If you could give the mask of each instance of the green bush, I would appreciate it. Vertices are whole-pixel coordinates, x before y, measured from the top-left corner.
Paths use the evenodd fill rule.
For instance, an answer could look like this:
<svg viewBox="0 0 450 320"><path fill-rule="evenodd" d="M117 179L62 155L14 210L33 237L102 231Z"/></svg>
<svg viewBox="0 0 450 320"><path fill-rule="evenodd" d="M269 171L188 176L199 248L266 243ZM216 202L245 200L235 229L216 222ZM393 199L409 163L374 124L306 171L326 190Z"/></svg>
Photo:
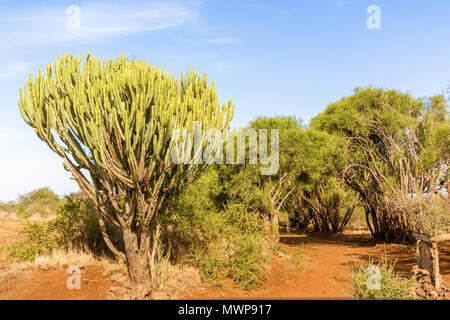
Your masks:
<svg viewBox="0 0 450 320"><path fill-rule="evenodd" d="M100 230L99 221L99 214L96 210L92 202L81 194L73 194L64 198L61 202L57 210L56 219L50 223L51 227L55 232L55 239L61 247L81 248L88 249L94 253L109 253ZM119 249L123 248L122 238L120 233L116 227L105 220L106 230L111 240Z"/></svg>
<svg viewBox="0 0 450 320"><path fill-rule="evenodd" d="M99 215L96 211L91 201L79 194L73 194L62 199L56 211L56 219L45 223L39 222L31 222L27 220L25 225L19 232L24 235L24 239L14 243L5 248L12 259L19 261L33 261L36 256L49 254L56 249L65 249L74 248L88 250L97 254L109 254L99 227ZM111 240L119 250L123 248L122 238L117 229L111 223L105 222L106 228Z"/></svg>
<svg viewBox="0 0 450 320"><path fill-rule="evenodd" d="M375 265L373 263L373 259L370 259L368 265L356 263L351 272L350 278L352 286L352 296L357 299L368 300L393 300L413 298L413 291L416 285L416 279L403 277L394 270L395 262L389 262L385 254L379 263ZM379 289L375 288L370 288L368 285L369 277L375 276L368 271L369 264L379 268Z"/></svg>
<svg viewBox="0 0 450 320"><path fill-rule="evenodd" d="M231 239L225 239L220 243L212 243L205 251L198 250L192 255L192 259L199 269L202 279L207 282L215 286L221 286L227 277L233 280L236 287L248 291L254 290L260 286L265 277L265 273L263 269L263 265L267 260L267 251L264 247L265 242L261 235L255 234L239 234L236 232Z"/></svg>
<svg viewBox="0 0 450 320"><path fill-rule="evenodd" d="M306 266L304 254L304 244L302 243L297 249L294 253L293 257L293 261L295 265L296 269L296 270L301 272L305 271Z"/></svg>
<svg viewBox="0 0 450 320"><path fill-rule="evenodd" d="M206 250L210 244L215 241L224 233L225 221L224 216L219 212L219 208L215 199L215 192L219 189L217 172L211 167L194 182L190 184L179 194L174 195L170 200L166 212L159 217L159 222L162 227L162 239L166 247L170 246L173 260L179 260L195 252L200 252Z"/></svg>
<svg viewBox="0 0 450 320"><path fill-rule="evenodd" d="M259 213L255 211L248 209L245 205L233 203L226 206L223 213L225 219L225 223L229 224L232 228L236 228L245 234L252 234L261 231L262 221Z"/></svg>
<svg viewBox="0 0 450 320"><path fill-rule="evenodd" d="M225 201L221 197L222 187L220 177L221 171L216 167L211 167L197 180L172 199L166 213L159 218L163 231L165 246L170 246L173 260L184 260L194 264L198 267L203 280L215 286L221 286L226 277L233 279L236 285L246 291L258 287L263 277L262 264L266 259L266 253L263 249L265 241L261 231L262 221L259 212L244 204Z"/></svg>
<svg viewBox="0 0 450 320"><path fill-rule="evenodd" d="M216 221L224 225L221 226L216 225L213 229L221 230L222 236L215 241L200 254L196 254L196 262L200 270L203 279L210 283L217 285L221 285L225 277L232 279L237 287L249 291L258 288L265 276L262 265L267 261L267 251L264 247L265 243L265 239L261 230L261 219L258 213L247 210L243 205L232 204L227 206L221 214L224 219Z"/></svg>
<svg viewBox="0 0 450 320"><path fill-rule="evenodd" d="M201 277L206 282L215 286L222 286L224 280L227 276L227 272L223 255L224 251L217 246L211 245L208 249L204 251L198 250L194 252L192 256L193 260L199 269Z"/></svg>
<svg viewBox="0 0 450 320"><path fill-rule="evenodd" d="M13 207L14 211L20 216L26 218L36 214L38 214L43 218L55 215L59 205L60 199L58 195L48 188L41 188L22 195L20 195L18 201Z"/></svg>
<svg viewBox="0 0 450 320"><path fill-rule="evenodd" d="M14 204L12 203L8 203L0 202L0 212L12 213L14 210Z"/></svg>
<svg viewBox="0 0 450 320"><path fill-rule="evenodd" d="M43 223L31 222L27 220L25 226L19 230L19 233L24 235L26 239L14 243L6 247L7 252L9 257L17 261L33 261L36 256L49 254L59 246L55 240L54 235L50 226L48 223Z"/></svg>
<svg viewBox="0 0 450 320"><path fill-rule="evenodd" d="M264 247L263 249L264 240L261 235L251 234L237 235L232 243L232 251L226 263L228 270L228 276L233 279L236 286L242 289L249 291L259 288L266 275L261 265L268 260L264 252Z"/></svg>

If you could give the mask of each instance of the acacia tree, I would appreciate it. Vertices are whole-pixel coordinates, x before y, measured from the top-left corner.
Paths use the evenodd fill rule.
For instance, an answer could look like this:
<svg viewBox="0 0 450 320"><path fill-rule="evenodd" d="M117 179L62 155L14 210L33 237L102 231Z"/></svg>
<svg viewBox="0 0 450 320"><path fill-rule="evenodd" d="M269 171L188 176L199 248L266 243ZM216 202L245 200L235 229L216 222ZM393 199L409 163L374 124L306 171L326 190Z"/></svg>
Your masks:
<svg viewBox="0 0 450 320"><path fill-rule="evenodd" d="M261 227L265 232L268 240L270 244L276 244L279 239L279 215L284 209L288 198L292 192L292 185L288 179L288 173L289 159L283 153L283 138L289 129L297 128L301 125L298 120L292 117L259 117L250 123L246 130L255 130L255 135L261 138L259 130L267 130L267 136L268 154L279 156L279 167L276 173L272 175L261 175L260 169L267 166L263 164L251 164L249 160L246 164L236 165L222 165L217 168L222 191L218 194L218 201L224 205L234 203L238 203L245 206L249 212L258 212L261 219ZM279 130L280 148L279 152L272 151L272 129ZM246 156L248 161L251 146L250 140L246 143L245 150L249 150L249 154ZM245 138L245 132L239 132L235 134L241 134Z"/></svg>
<svg viewBox="0 0 450 320"><path fill-rule="evenodd" d="M311 127L344 137L349 143L349 161L343 173L347 184L361 195L368 226L374 237L398 241L411 241L414 224L404 210L398 210L397 206L392 205L392 198L434 197L438 195L447 193L450 153L450 131L447 101L441 96L435 96L428 100L418 100L407 94L402 94L393 90L369 89L358 89L355 94L328 106L326 110L311 121Z"/></svg>
<svg viewBox="0 0 450 320"><path fill-rule="evenodd" d="M347 225L359 200L359 195L351 190L345 185L342 175L342 171L346 163L346 152L347 146L344 139L327 133L311 129L298 129L290 132L286 136L287 140L283 141L285 153L292 154L289 161L290 173L290 179L296 187L292 194L296 218L300 225L311 222L316 231L330 233L341 232Z"/></svg>
<svg viewBox="0 0 450 320"><path fill-rule="evenodd" d="M33 74L20 94L19 107L25 122L34 128L39 138L64 160L64 165L70 172L84 194L92 200L101 217L99 221L106 244L117 257L126 261L130 280L139 290L138 296L145 295L150 287L149 255L155 218L164 208L170 194L181 188L184 182L195 177L205 165L188 163L176 165L171 160L172 147L180 141L172 140L172 132L177 129L186 129L193 133L194 121L202 121L202 130L217 129L224 131L228 128L234 111L230 99L226 105L219 105L214 84L210 87L207 82L206 73L203 78L191 69L188 75L177 79L142 61L129 60L121 55L116 61L99 60L88 55L83 65L82 58L67 53L45 68L45 77L40 69L33 81ZM121 252L114 247L104 227L104 218L122 230L125 252ZM192 143L187 148L195 148ZM208 142L202 141L202 147Z"/></svg>

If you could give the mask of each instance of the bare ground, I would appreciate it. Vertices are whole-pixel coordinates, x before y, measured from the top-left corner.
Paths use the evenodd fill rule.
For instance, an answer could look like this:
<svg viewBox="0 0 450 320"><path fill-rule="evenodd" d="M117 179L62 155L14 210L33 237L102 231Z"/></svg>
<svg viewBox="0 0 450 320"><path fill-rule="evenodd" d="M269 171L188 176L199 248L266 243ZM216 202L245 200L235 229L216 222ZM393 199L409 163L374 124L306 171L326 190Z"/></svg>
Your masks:
<svg viewBox="0 0 450 320"><path fill-rule="evenodd" d="M290 233L281 235L281 254L273 256L267 270L267 277L261 288L250 293L246 293L234 287L232 281L226 281L223 287L217 288L199 284L198 275L191 270L187 273L176 269L171 273L177 276L166 291L161 293L159 297L166 299L349 299L349 270L355 261L367 262L371 256L376 260L386 251L390 259L397 261L396 269L407 276L415 262L414 248L402 245L377 243L364 231L333 236L311 235ZM81 290L68 290L66 286L67 274L65 268L50 269L46 271L37 269L21 271L16 277L11 277L7 285L0 289L0 300L9 299L27 299L90 300L107 299L109 288L117 285L105 272L103 265L85 266L82 272ZM445 240L440 243L440 266L444 282L450 285L450 240ZM0 246L17 238L17 229L21 226L19 221L0 221ZM305 271L297 271L291 257L300 244L305 244L305 257L306 267ZM0 253L0 272L6 272L6 262L4 253ZM183 286L187 282L192 282L187 286Z"/></svg>

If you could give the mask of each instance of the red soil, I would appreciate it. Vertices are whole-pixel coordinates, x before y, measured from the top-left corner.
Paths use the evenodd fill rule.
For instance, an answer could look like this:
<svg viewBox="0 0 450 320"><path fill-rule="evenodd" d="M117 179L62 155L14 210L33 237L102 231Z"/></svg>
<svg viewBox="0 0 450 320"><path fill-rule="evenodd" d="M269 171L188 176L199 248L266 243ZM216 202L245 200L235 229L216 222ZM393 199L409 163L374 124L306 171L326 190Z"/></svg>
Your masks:
<svg viewBox="0 0 450 320"><path fill-rule="evenodd" d="M367 235L347 235L329 236L288 234L281 237L282 246L286 252L293 253L299 244L304 243L305 247L306 270L302 272L297 272L293 263L285 256L274 256L267 273L267 278L262 288L250 293L245 293L238 289L234 288L231 281L227 281L223 287L219 288L206 287L197 289L186 294L170 297L181 299L313 299L345 299L349 297L348 291L349 287L348 276L349 269L355 261L367 262L369 257L380 258L385 248L390 259L397 260L396 267L399 272L408 274L415 263L415 257L414 248L405 246L392 244L386 245L378 244ZM108 290L114 284L103 275L102 267L89 267L82 271L82 282L80 290L68 290L66 286L67 274L65 270L39 271L33 271L26 273L22 279L11 281L8 291L0 292L0 299L58 299L89 300L106 299ZM440 242L440 266L444 282L450 285L450 240Z"/></svg>
<svg viewBox="0 0 450 320"><path fill-rule="evenodd" d="M64 269L44 271L34 271L24 274L21 280L14 280L9 285L9 289L5 292L0 293L0 300L104 300L109 289L113 284L103 276L103 271L101 267L92 266L81 271L81 288L70 290L66 287L66 282L69 276Z"/></svg>
<svg viewBox="0 0 450 320"><path fill-rule="evenodd" d="M187 296L180 297L186 299L349 299L349 272L354 262L367 262L371 256L376 263L386 250L389 260L396 261L396 271L408 276L415 262L415 248L406 246L391 244L386 245L378 244L368 235L343 235L331 236L290 234L281 236L281 241L286 249L293 253L299 244L305 243L306 272L302 273L296 272L292 262L279 257L272 257L272 266L269 271L267 279L262 288L250 293L245 293L233 287L232 283L228 282L221 288L204 288L192 292ZM445 241L440 244L440 267L444 282L450 285L450 241Z"/></svg>

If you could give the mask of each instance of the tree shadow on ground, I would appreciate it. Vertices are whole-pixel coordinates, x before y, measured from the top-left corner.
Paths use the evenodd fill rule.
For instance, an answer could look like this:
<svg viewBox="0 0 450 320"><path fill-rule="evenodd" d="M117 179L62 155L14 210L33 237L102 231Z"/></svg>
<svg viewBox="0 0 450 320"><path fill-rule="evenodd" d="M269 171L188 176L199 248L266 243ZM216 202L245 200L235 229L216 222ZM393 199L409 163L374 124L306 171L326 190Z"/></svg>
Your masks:
<svg viewBox="0 0 450 320"><path fill-rule="evenodd" d="M355 247L370 247L375 245L380 242L371 237L370 234L334 234L312 233L306 233L302 231L292 231L289 233L282 233L280 236L280 242L287 245L314 244L341 245Z"/></svg>
<svg viewBox="0 0 450 320"><path fill-rule="evenodd" d="M375 264L381 261L382 257L386 253L388 261L395 263L395 270L405 276L410 275L412 269L414 265L417 265L415 249L415 245L385 244L379 244L374 247L372 254L366 254L354 255L348 254L348 256L352 256L367 262L372 258ZM441 275L445 278L444 280L448 285L450 281L450 241L439 242L438 246L440 263L439 263Z"/></svg>
<svg viewBox="0 0 450 320"><path fill-rule="evenodd" d="M350 258L343 264L348 265L356 260L369 262L372 257L374 263L378 263L386 251L388 261L395 262L395 270L404 275L409 275L413 266L416 265L415 245L406 245L391 243L387 243L372 238L370 234L327 234L311 233L299 230L295 230L288 233L285 232L280 235L280 243L292 246L318 244L342 246L347 246L353 248L367 248L367 253L350 253L344 254ZM438 243L440 263L440 272L448 286L450 283L450 240L445 240Z"/></svg>

